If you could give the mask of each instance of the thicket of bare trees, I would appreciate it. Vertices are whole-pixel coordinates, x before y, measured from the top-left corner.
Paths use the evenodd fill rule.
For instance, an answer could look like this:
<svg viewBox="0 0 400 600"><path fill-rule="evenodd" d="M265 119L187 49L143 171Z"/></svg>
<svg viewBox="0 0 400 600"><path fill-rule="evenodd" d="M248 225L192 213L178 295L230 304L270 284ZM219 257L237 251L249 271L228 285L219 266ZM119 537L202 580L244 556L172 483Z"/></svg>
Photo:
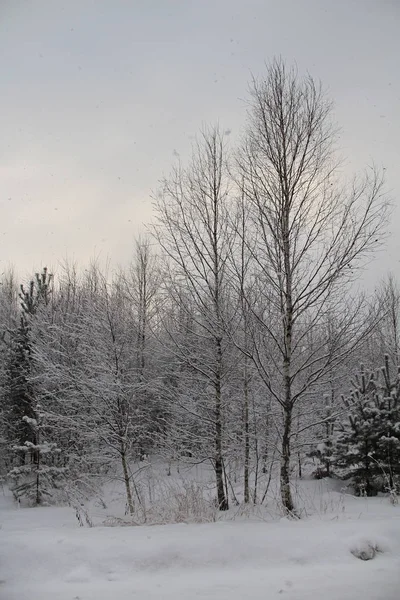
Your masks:
<svg viewBox="0 0 400 600"><path fill-rule="evenodd" d="M268 65L265 77L252 82L246 129L237 148L230 148L218 127L205 128L193 148L192 156L186 164L177 163L155 196L155 218L147 238L138 239L131 267L113 274L94 265L82 272L68 264L55 276L43 302L40 274L29 288L34 307L22 332L15 275L4 275L0 289L0 323L2 404L1 417L2 472L7 472L31 459L19 450L37 425L24 430L25 440L15 438L18 427L12 416L23 401L39 407L46 424L46 439L60 450L56 462L76 481L111 472L123 482L128 513L133 514L140 497L134 468L146 454L213 465L218 510L227 510L231 502L262 502L278 463L282 508L289 514L297 513L289 484L295 472L301 476L306 456L318 457L321 471L332 473L335 438L340 422L342 441L348 407L340 398L349 391L351 373L363 362L376 369L389 362L397 368L399 357L399 290L391 277L371 299L357 293L354 281L365 260L382 243L388 208L383 192L383 179L376 169L347 181L342 181L335 152L336 139L331 106L319 85L310 77L303 78L279 60ZM400 386L391 383L392 404Z"/></svg>

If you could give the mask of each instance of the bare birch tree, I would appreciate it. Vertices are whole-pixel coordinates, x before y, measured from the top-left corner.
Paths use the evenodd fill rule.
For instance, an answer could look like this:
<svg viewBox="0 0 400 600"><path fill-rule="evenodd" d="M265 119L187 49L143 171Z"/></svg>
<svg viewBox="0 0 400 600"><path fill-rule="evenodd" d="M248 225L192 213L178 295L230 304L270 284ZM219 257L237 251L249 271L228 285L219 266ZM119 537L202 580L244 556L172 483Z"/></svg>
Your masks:
<svg viewBox="0 0 400 600"><path fill-rule="evenodd" d="M138 402L146 408L146 412L141 414L146 421L143 426L144 437L138 437L137 446L141 460L153 448L155 440L155 433L159 432L164 426L164 420L163 407L160 401L159 384L159 367L156 367L156 360L158 343L153 331L157 331L159 316L160 271L157 256L153 251L150 237L141 235L136 239L133 258L126 272L122 271L120 277L120 281L123 285L124 294L131 309L132 326L136 337L136 363L137 379L140 384L136 394Z"/></svg>
<svg viewBox="0 0 400 600"><path fill-rule="evenodd" d="M159 288L160 280L160 275L155 254L151 252L150 240L142 236L136 240L133 259L129 267L127 274L123 276L125 283L125 289L128 297L132 303L132 309L136 315L137 345L137 367L139 379L143 379L144 373L146 366L146 351L148 343L148 339L151 322L157 314L157 292Z"/></svg>
<svg viewBox="0 0 400 600"><path fill-rule="evenodd" d="M194 149L190 165L185 169L178 165L169 179L165 181L156 203L157 223L154 228L154 232L168 261L170 271L169 290L180 309L192 319L193 336L196 340L197 353L203 360L191 360L192 355L175 343L175 349L181 361L202 376L212 392L209 401L213 406L210 418L213 425L214 448L212 462L215 469L218 505L221 510L228 510L228 497L224 482L223 461L224 386L226 374L224 353L226 344L224 313L226 301L226 283L227 260L230 252L231 238L228 215L229 205L229 188L225 160L225 140L217 127L204 132ZM170 329L170 338L178 340Z"/></svg>
<svg viewBox="0 0 400 600"><path fill-rule="evenodd" d="M239 181L251 212L256 243L249 244L260 292L269 310L253 312L260 326L260 341L268 340L266 354L260 351L252 355L265 384L282 411L283 417L280 478L282 503L289 514L295 510L289 484L293 409L295 404L326 372L333 360L342 360L351 336L357 335L358 320L353 310L342 316L340 330L343 338L337 338L331 353L326 353L326 344L321 344L319 352L307 349L305 342L308 327L316 330L323 319L328 302L340 308L341 300L348 292L348 286L363 259L381 243L386 214L386 204L382 194L382 177L374 170L346 186L339 182L338 164L334 155L335 132L331 119L331 104L311 77L300 78L295 69L287 68L282 61L276 60L268 67L265 79L252 81L251 102L247 131L238 159Z"/></svg>

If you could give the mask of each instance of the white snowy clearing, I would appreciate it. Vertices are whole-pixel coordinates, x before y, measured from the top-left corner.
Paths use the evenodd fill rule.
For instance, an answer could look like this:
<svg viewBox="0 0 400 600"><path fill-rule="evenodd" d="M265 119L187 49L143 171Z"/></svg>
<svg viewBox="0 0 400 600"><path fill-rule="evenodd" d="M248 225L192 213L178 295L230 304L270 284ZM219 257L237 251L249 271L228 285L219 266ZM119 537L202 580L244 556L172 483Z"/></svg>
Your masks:
<svg viewBox="0 0 400 600"><path fill-rule="evenodd" d="M218 600L260 599L327 600L400 600L400 507L391 505L387 498L361 499L323 489L320 482L307 482L308 489L320 490L322 511L299 521L276 519L269 522L239 518L203 524L127 527L79 527L73 509L53 507L17 509L7 493L1 495L0 591L0 600L76 600L181 599L208 598ZM374 547L378 552L373 560L364 561L352 555L352 550Z"/></svg>

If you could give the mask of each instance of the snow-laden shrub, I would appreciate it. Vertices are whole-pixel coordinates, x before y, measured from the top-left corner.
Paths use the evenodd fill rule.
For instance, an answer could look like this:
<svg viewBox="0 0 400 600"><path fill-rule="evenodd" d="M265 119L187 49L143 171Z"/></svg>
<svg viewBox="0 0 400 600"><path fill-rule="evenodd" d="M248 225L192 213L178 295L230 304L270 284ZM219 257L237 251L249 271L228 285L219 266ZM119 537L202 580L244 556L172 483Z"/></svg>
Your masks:
<svg viewBox="0 0 400 600"><path fill-rule="evenodd" d="M138 512L141 513L146 523L194 523L211 522L216 520L218 511L216 506L208 491L208 487L200 483L193 481L183 479L166 481L158 478L154 483L152 502L147 506L138 507Z"/></svg>
<svg viewBox="0 0 400 600"><path fill-rule="evenodd" d="M109 515L103 524L108 526L125 525L142 525L184 523L200 523L217 521L218 515L218 510L214 500L214 490L209 482L196 481L189 477L165 477L164 471L160 474L157 470L150 467L141 472L141 479L137 479L135 483L134 512L130 515L127 510L124 515Z"/></svg>

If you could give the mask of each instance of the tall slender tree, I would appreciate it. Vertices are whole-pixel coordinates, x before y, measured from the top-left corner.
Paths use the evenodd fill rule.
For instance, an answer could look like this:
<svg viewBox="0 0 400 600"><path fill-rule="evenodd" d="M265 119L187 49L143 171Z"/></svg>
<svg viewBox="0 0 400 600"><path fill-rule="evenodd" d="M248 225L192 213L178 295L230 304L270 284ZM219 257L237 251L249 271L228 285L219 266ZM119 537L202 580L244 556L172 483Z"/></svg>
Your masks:
<svg viewBox="0 0 400 600"><path fill-rule="evenodd" d="M341 320L341 338L337 338L329 353L324 342L319 347L307 350L305 342L308 327L317 330L329 303L339 306L354 275L354 270L371 251L381 243L387 211L382 194L382 177L374 170L346 186L339 181L338 163L334 155L335 130L331 118L331 104L326 98L321 88L311 77L301 78L294 68L289 68L279 59L268 65L265 78L253 81L247 131L238 159L238 180L251 211L256 243L250 245L260 292L268 309L252 311L261 328L259 351L253 357L267 388L282 410L281 491L283 507L293 513L294 506L290 488L290 469L293 409L295 404L325 373L334 360L342 360L346 347L353 345L348 333L357 337L355 312L351 309Z"/></svg>
<svg viewBox="0 0 400 600"><path fill-rule="evenodd" d="M177 341L174 351L178 353L180 360L201 378L209 389L208 406L212 407L207 417L213 426L213 443L214 447L212 461L215 470L218 506L222 510L228 509L228 497L224 481L223 448L224 430L224 386L227 374L225 360L226 343L225 326L225 313L227 298L227 262L231 248L231 231L229 225L229 179L227 174L225 139L217 127L204 132L199 142L195 145L191 161L187 169L178 164L170 178L166 180L156 202L156 213L157 223L153 230L165 254L170 275L168 282L169 290L175 302L192 320L192 339L196 345L189 352L180 345L176 333L170 331L170 339Z"/></svg>

